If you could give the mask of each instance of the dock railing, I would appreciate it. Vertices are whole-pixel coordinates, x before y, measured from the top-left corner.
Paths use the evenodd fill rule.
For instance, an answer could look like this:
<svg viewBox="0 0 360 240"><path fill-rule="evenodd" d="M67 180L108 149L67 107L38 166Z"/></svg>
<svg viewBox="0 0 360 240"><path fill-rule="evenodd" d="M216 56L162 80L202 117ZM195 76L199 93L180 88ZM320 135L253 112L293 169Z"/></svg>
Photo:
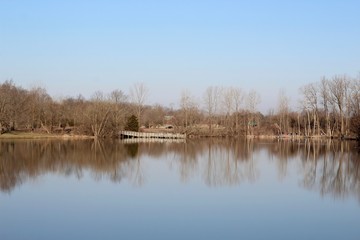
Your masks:
<svg viewBox="0 0 360 240"><path fill-rule="evenodd" d="M170 139L184 139L186 138L186 134L174 133L158 133L142 132L126 131L121 131L119 134L121 139L122 138L151 138Z"/></svg>

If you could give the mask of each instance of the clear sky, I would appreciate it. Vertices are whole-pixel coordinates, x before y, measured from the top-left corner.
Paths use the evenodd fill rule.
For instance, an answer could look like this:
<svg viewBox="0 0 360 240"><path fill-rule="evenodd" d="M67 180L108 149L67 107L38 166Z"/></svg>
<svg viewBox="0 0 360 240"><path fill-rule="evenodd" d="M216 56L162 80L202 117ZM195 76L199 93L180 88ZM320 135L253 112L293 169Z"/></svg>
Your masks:
<svg viewBox="0 0 360 240"><path fill-rule="evenodd" d="M285 90L295 107L298 97L298 88L307 83L318 81L323 76L331 77L336 74L345 74L355 77L360 71L360 1L355 0L281 1L200 0L158 1L63 0L59 1L39 0L0 0L0 83L11 78L18 85L28 88L35 85L40 85L46 88L52 97L74 96L81 94L88 97L97 90L108 92L117 88L127 92L135 82L144 82L150 90L149 103L159 103L165 106L178 105L182 89L189 89L200 101L207 86L230 86L239 87L246 91L255 90L262 96L260 108L264 113L270 108L276 108L279 90Z"/></svg>

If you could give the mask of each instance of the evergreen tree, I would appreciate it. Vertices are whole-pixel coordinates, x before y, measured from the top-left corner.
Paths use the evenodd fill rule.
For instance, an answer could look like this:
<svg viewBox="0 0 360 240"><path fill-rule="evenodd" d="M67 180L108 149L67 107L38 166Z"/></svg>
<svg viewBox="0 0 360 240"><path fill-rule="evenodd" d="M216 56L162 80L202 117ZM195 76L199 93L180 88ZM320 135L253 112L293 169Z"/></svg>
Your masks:
<svg viewBox="0 0 360 240"><path fill-rule="evenodd" d="M135 115L131 115L127 120L126 127L125 125L125 130L130 131L136 131L136 133L139 129L139 123L137 117Z"/></svg>

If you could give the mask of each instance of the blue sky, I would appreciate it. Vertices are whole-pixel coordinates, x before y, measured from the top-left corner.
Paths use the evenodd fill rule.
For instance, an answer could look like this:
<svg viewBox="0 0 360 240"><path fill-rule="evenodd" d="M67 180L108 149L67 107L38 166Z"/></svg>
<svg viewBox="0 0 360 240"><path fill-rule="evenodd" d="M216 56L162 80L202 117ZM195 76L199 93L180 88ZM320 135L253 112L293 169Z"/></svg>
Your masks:
<svg viewBox="0 0 360 240"><path fill-rule="evenodd" d="M228 86L239 87L246 91L255 90L261 95L260 109L264 112L271 108L276 108L279 91L285 89L295 109L299 93L298 89L305 84L317 81L323 76L331 77L336 74L346 74L353 77L358 76L360 69L360 1L233 1L229 0L207 1L148 1L72 0L52 1L0 0L0 82L11 79L17 84L27 88L36 85L43 85L53 97L75 96L80 93L87 97L97 90L108 92L115 89L120 89L127 93L134 82L144 82L150 90L149 103L158 103L168 106L178 104L182 90L187 89L200 100L207 86Z"/></svg>

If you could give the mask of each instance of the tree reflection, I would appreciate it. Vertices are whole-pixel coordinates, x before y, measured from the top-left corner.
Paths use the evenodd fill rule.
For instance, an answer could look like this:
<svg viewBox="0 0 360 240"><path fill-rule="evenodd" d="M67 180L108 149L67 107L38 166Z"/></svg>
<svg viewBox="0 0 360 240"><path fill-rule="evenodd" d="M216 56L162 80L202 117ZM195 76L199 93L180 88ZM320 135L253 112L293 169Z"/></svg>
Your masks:
<svg viewBox="0 0 360 240"><path fill-rule="evenodd" d="M30 178L35 178L40 175L50 172L66 176L74 176L78 178L83 178L83 170L91 170L94 179L108 178L115 182L120 182L122 178L127 176L128 170L132 168L133 163L126 153L124 146L119 144L110 144L99 141L28 141L16 141L10 142L4 141L0 141L0 186L3 191L11 191L15 186L24 182Z"/></svg>
<svg viewBox="0 0 360 240"><path fill-rule="evenodd" d="M280 179L285 179L289 170L295 168L297 174L300 174L300 184L307 189L317 191L323 196L328 195L341 199L350 196L354 196L360 200L360 164L359 153L354 142L323 140L271 140L257 141L252 139L246 140L224 139L201 139L203 140L148 142L124 142L119 140L103 141L84 140L78 141L56 141L32 140L0 141L0 189L4 192L10 192L17 186L39 176L49 173L58 174L67 177L73 176L79 179L83 178L85 172L89 172L93 179L98 181L109 180L115 183L120 183L125 179L134 185L141 186L146 183L149 172L144 161L161 161L168 165L170 171L174 169L178 172L181 181L186 182L199 176L207 186L237 185L246 182L254 182L260 177L260 170L267 171L261 166L263 159L277 166L277 172Z"/></svg>
<svg viewBox="0 0 360 240"><path fill-rule="evenodd" d="M315 146L308 150L310 157L302 159L302 169L304 173L303 184L305 188L317 190L323 195L330 195L336 198L340 198L342 199L350 195L355 195L360 201L360 197L359 158L359 152L354 150L354 143L342 141L340 142L327 141L325 142L318 142Z"/></svg>
<svg viewBox="0 0 360 240"><path fill-rule="evenodd" d="M138 154L138 143L128 143L130 144L126 144L125 147L127 151L127 154L130 156L128 157L135 158Z"/></svg>
<svg viewBox="0 0 360 240"><path fill-rule="evenodd" d="M227 185L236 185L246 180L255 181L258 176L253 155L255 151L254 147L253 140L243 141L211 139L207 141L207 154L199 154L206 159L204 171L204 180L206 184L210 186Z"/></svg>

